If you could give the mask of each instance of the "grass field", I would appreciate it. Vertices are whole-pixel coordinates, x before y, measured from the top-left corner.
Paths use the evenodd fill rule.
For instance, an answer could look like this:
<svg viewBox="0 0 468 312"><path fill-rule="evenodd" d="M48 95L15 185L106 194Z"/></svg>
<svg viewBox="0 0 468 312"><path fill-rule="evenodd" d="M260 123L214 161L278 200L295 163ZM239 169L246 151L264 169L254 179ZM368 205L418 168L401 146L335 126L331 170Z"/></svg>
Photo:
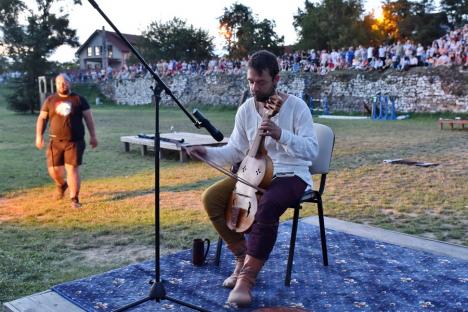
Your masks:
<svg viewBox="0 0 468 312"><path fill-rule="evenodd" d="M138 152L124 153L119 142L119 136L154 132L154 110L150 107L124 107L107 104L93 108L99 142L97 150L87 149L82 170L83 183L81 197L85 208L81 210L70 210L68 201L57 202L50 199L54 189L46 173L44 151L38 151L33 147L36 116L17 114L7 110L4 97L8 90L0 85L0 303L46 289L57 283L86 276L153 257L154 156L141 157ZM436 121L439 115L417 115L408 120L387 122L327 120L314 119L332 127L336 134L335 151L325 193L325 215L468 246L468 194L466 179L468 171L467 132L459 130L439 130ZM219 173L201 163L193 162L182 164L172 160L163 160L161 168L161 202L162 254L190 247L193 237L216 237L208 224L199 199L204 188L222 177ZM184 115L176 109L165 108L161 112L161 132L168 132L172 126L177 131L194 131ZM231 131L235 110L210 110L204 112L226 135ZM429 168L383 164L382 159L403 158L440 163L440 166ZM79 90L93 101L97 91L89 88ZM315 207L307 206L304 215L315 215Z"/></svg>

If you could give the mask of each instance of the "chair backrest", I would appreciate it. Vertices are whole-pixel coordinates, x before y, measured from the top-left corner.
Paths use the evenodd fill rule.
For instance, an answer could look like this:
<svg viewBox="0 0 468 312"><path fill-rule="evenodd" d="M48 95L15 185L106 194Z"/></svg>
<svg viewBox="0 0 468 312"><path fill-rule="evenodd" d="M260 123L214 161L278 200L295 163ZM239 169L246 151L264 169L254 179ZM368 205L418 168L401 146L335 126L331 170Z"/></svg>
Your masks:
<svg viewBox="0 0 468 312"><path fill-rule="evenodd" d="M312 165L309 169L311 174L327 174L329 171L330 164L332 156L332 152L334 147L335 137L333 130L329 127L325 125L317 123L314 123L314 127L316 134L318 142L318 154L316 158L312 163Z"/></svg>

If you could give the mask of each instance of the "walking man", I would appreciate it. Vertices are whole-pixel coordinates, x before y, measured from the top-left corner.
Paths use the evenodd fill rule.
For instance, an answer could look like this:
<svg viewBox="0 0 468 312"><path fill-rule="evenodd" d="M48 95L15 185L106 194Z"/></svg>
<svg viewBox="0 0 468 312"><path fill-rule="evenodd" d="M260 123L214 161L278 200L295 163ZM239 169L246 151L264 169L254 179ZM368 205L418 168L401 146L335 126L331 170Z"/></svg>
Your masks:
<svg viewBox="0 0 468 312"><path fill-rule="evenodd" d="M59 74L55 80L56 88L57 92L46 99L42 106L36 125L36 137L35 144L38 149L42 149L44 145L44 139L43 135L48 121L50 122L49 129L49 134L50 140L46 151L48 172L50 176L56 185L56 199L62 199L67 188L69 188L70 199L72 208L81 208L79 200L80 182L79 167L82 163L83 154L85 149L85 143L84 138L85 132L83 122L84 118L89 133L90 139L89 144L94 148L98 145L92 113L88 102L81 96L75 93L71 92L71 83L69 77L65 74ZM65 181L65 171L67 179Z"/></svg>

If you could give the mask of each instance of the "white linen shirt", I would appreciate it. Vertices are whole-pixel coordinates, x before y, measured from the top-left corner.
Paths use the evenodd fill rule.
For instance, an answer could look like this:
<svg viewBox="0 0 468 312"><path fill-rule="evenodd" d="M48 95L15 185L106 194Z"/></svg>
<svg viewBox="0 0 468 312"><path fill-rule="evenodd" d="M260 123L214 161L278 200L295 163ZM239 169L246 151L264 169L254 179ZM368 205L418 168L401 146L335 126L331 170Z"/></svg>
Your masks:
<svg viewBox="0 0 468 312"><path fill-rule="evenodd" d="M265 137L265 147L273 162L274 168L274 175L289 174L296 175L304 181L311 187L313 183L309 170L309 168L318 153L318 144L315 132L311 113L305 102L296 96L288 95L288 97L281 107L279 113L270 119L282 130L280 139L277 141L270 137ZM255 106L254 98L250 98L239 107L236 115L234 128L227 144L221 147L208 147L206 157L210 160L222 166L235 164L242 161L247 154L249 149L255 138L256 133L261 123L262 119Z"/></svg>

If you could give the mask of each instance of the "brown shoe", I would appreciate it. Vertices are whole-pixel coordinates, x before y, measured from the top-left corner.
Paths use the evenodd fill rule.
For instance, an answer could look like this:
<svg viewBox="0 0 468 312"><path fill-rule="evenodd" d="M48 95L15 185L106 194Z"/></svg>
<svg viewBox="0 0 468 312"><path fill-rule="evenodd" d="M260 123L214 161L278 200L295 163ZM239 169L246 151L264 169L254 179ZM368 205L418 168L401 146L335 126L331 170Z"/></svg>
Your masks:
<svg viewBox="0 0 468 312"><path fill-rule="evenodd" d="M236 284L238 276L244 264L244 262L246 255L246 245L245 240L243 240L239 242L234 244L228 245L228 249L230 249L233 254L234 254L236 262L235 268L233 272L229 277L225 279L223 283L223 287L229 288L233 289Z"/></svg>
<svg viewBox="0 0 468 312"><path fill-rule="evenodd" d="M68 187L68 185L66 181L63 185L56 185L55 198L57 200L59 200L63 199L64 195L65 192Z"/></svg>
<svg viewBox="0 0 468 312"><path fill-rule="evenodd" d="M233 290L231 291L227 300L229 304L234 304L241 307L246 306L250 304L252 300L251 289L253 288L257 276L266 261L258 259L251 256L247 255L245 259L244 265L239 275L235 286Z"/></svg>
<svg viewBox="0 0 468 312"><path fill-rule="evenodd" d="M82 208L82 206L79 201L78 197L73 197L75 198L71 198L71 207L75 209L80 208Z"/></svg>

